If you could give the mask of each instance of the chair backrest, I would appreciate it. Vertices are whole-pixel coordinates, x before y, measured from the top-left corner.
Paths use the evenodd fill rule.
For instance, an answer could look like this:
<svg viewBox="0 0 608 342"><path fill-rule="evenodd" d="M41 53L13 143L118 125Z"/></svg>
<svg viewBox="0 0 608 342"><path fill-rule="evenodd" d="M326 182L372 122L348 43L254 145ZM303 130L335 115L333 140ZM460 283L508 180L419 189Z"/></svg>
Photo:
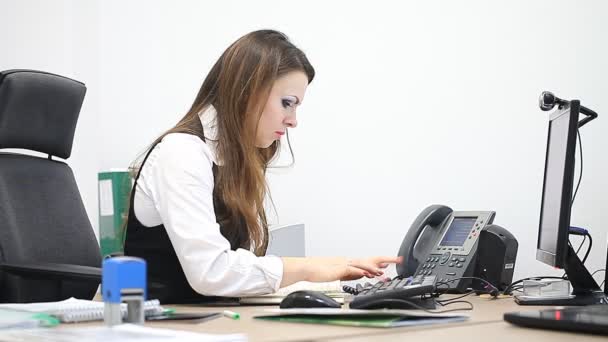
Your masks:
<svg viewBox="0 0 608 342"><path fill-rule="evenodd" d="M269 228L269 242L266 254L269 255L273 255L283 257L306 257L305 246L305 224L291 224L289 225L285 225L274 227L275 226Z"/></svg>
<svg viewBox="0 0 608 342"><path fill-rule="evenodd" d="M15 153L0 152L0 262L37 262L60 263L100 267L101 263L99 247L85 209L71 169L65 162L52 160L52 155L66 159L70 156L75 128L86 90L84 83L53 74L30 70L9 70L0 72L0 148L26 149L48 154L48 158ZM64 281L32 280L0 273L0 302L20 302L63 299L72 296L79 298L92 298L97 288L95 283L80 283Z"/></svg>

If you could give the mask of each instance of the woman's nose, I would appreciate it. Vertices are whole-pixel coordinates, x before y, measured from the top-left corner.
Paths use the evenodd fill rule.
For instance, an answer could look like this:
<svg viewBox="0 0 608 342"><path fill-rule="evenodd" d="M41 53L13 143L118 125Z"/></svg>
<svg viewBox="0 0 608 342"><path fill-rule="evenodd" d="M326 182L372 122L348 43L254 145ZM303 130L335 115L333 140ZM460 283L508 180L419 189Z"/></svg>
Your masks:
<svg viewBox="0 0 608 342"><path fill-rule="evenodd" d="M294 114L286 117L284 121L285 125L289 128L294 128L297 126L297 122L296 115Z"/></svg>

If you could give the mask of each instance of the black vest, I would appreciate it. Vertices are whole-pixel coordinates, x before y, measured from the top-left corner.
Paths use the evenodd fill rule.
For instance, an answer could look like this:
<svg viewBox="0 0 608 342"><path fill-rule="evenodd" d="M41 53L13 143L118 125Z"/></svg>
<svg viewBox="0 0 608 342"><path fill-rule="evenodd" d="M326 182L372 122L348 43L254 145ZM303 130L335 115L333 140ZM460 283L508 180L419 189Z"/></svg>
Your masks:
<svg viewBox="0 0 608 342"><path fill-rule="evenodd" d="M221 300L223 298L204 296L194 291L188 283L180 263L163 224L153 227L145 227L137 219L134 212L134 198L137 181L147 159L155 146L152 146L146 155L139 169L131 193L125 243L125 255L139 257L145 259L147 264L147 283L148 299L158 299L162 303L200 303ZM230 215L224 202L217 191L218 187L214 185L213 196L214 209L217 221L220 226L220 232L230 243L232 251L238 248L249 249L250 243L248 237L246 224L243 218L235 218ZM215 178L218 168L215 163L212 170ZM198 227L202 229L209 229L206 227Z"/></svg>

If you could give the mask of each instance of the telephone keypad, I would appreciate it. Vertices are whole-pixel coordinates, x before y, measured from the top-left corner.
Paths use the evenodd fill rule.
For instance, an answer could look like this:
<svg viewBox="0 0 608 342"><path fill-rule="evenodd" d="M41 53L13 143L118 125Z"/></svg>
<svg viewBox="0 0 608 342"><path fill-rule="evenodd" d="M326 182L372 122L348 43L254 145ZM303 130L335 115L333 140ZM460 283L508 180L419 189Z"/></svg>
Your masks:
<svg viewBox="0 0 608 342"><path fill-rule="evenodd" d="M415 275L421 276L436 275L440 276L444 275L451 276L457 276L463 271L456 271L456 268L463 268L467 260L467 256L460 256L451 254L451 252L446 252L442 254L433 254L427 257L425 262L421 264L418 271ZM449 270L454 270L457 272L445 272ZM445 278L445 282L449 280L449 278Z"/></svg>
<svg viewBox="0 0 608 342"><path fill-rule="evenodd" d="M441 263L444 264L449 261L451 254L450 252L445 252L441 257Z"/></svg>
<svg viewBox="0 0 608 342"><path fill-rule="evenodd" d="M441 254L430 254L420 266L417 273L414 275L421 276L428 276L433 275L442 278L436 278L441 282L450 283L450 287L456 284L456 283L449 282L453 279L463 276L462 270L468 260L468 256L464 256L452 254L453 252L446 251Z"/></svg>

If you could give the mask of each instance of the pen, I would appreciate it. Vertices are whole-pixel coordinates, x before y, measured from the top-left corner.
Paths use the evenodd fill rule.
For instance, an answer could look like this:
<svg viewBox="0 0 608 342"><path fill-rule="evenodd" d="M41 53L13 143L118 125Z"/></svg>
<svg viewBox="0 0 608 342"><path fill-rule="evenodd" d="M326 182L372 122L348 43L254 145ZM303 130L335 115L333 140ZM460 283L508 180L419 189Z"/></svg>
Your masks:
<svg viewBox="0 0 608 342"><path fill-rule="evenodd" d="M241 317L240 316L238 313L232 311L226 310L224 310L223 313L224 316L232 319L237 320Z"/></svg>

